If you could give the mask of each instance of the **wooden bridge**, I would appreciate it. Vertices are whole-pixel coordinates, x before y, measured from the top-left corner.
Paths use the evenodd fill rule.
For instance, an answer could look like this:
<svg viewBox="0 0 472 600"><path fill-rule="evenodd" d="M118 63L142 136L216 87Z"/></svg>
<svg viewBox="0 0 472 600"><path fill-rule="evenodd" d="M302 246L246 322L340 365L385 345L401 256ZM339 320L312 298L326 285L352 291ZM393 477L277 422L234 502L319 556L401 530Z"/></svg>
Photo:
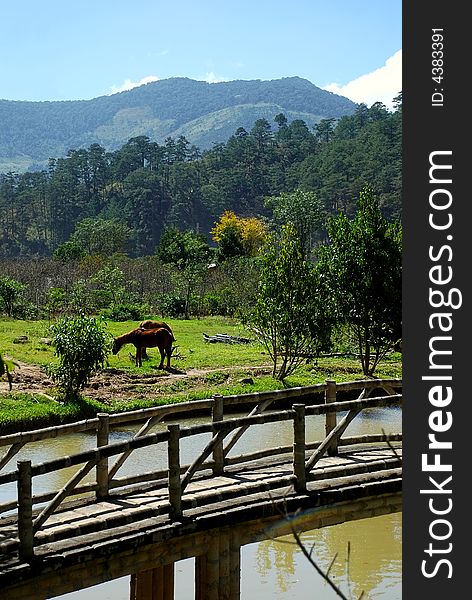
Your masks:
<svg viewBox="0 0 472 600"><path fill-rule="evenodd" d="M99 414L97 418L62 426L0 437L0 445L8 449L0 461L0 487L16 485L16 497L0 505L0 586L3 600L49 598L131 574L130 600L169 600L174 598L174 562L195 556L195 595L197 600L236 599L240 598L240 546L267 537L290 533L294 527L293 515L303 513L295 522L298 531L401 510L401 433L379 433L345 438L344 431L362 410L401 405L401 380L358 380L339 384L332 381L313 386L237 396L215 396L210 399L113 415ZM38 464L20 459L15 470L4 472L12 459L28 443L83 431L96 432L96 448ZM229 452L251 426L290 420L293 424L293 445L265 449L250 453L229 456ZM132 453L143 447L153 452L158 446L166 450L168 468L125 477L116 474ZM78 469L61 489L33 495L34 479L74 466ZM180 440L203 433L212 437L192 463L182 466ZM110 428L144 420L144 424L130 441L109 442ZM308 423L313 415L325 415L326 438L310 441ZM190 410L208 413L208 422L183 428L176 421ZM152 428L162 420L170 421L165 430L152 433ZM251 409L247 416L230 416L247 408ZM88 473L92 480L83 482Z"/></svg>

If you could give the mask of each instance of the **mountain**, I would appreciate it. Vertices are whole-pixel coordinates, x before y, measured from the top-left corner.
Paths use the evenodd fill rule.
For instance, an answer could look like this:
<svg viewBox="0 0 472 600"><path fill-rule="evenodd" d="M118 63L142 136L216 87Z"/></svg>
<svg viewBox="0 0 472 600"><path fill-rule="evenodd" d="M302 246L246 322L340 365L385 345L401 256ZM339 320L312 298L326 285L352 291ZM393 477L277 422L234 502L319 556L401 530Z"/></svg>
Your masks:
<svg viewBox="0 0 472 600"><path fill-rule="evenodd" d="M266 118L271 124L276 114L283 113L289 120L302 119L311 127L324 118L337 118L354 113L357 105L346 98L321 89L307 80L296 76L268 81L257 80L210 83L183 78L171 78L150 83L128 91L89 100L35 102L0 100L0 173L11 170L20 171L44 167L50 157L64 156L70 149L76 149L98 143L110 151L119 148L131 137L143 135L162 144L165 138L183 135L200 149L210 148L214 143L226 141L238 127L251 128L257 119Z"/></svg>

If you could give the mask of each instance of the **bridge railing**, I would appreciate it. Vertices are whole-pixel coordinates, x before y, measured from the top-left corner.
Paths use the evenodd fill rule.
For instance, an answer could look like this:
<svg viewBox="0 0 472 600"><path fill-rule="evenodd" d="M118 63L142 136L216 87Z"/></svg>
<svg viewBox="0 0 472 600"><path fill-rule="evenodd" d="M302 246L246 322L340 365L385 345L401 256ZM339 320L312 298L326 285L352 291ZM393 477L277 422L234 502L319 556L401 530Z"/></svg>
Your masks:
<svg viewBox="0 0 472 600"><path fill-rule="evenodd" d="M135 435L137 437L147 434L152 428L164 419L175 418L190 412L202 411L208 413L212 412L214 404L214 398L191 401L130 411L109 415L109 427L146 421ZM284 401L294 402L307 400L312 401L317 395L326 394L331 382L327 382L310 386L288 388L280 390L224 396L223 404L225 409L234 409L241 405L255 405L249 414L257 414L264 411L271 405ZM63 436L81 432L97 431L99 427L99 417L58 426L48 427L30 431L0 436L0 448L9 448L0 459L0 471L28 444L39 441ZM341 391L365 390L365 394L376 388L383 388L388 394L402 387L402 382L399 378L373 380L358 380L336 384L336 390ZM226 455L242 434L240 432L237 438L229 444L226 450ZM120 467L122 463L115 466L115 473Z"/></svg>
<svg viewBox="0 0 472 600"><path fill-rule="evenodd" d="M337 383L329 381L319 386L311 386L312 390L292 397L300 401L323 388L325 393L324 403L311 405L297 403L289 410L263 412L269 404L290 390L283 390L281 394L257 394L264 397L256 405L248 416L224 419L224 407L247 401L247 395L233 397L228 403L219 395L208 401L212 409L212 422L181 429L178 424L170 424L166 431L149 434L149 421L162 416L157 413L146 415L148 422L132 440L109 443L110 423L121 420L105 414L98 415L94 425L97 432L97 447L92 450L34 465L29 461L19 461L17 470L0 476L0 485L17 482L17 499L0 506L0 511L18 509L18 538L0 545L5 550L18 549L25 560L31 559L34 551L35 536L68 496L93 492L98 500L108 498L111 492L139 484L161 481L168 490L168 501L162 504L162 511L174 519L182 516L184 494L196 472L211 469L214 475L223 475L227 467L244 462L293 451L293 474L279 480L280 486L291 482L297 491L303 491L315 465L324 453L336 454L339 445L374 442L401 439L401 434L360 436L348 438L341 437L347 426L363 408L397 405L401 403L401 396L393 393L402 384L398 380ZM293 419L294 447L271 448L228 458L229 450L250 426ZM127 477L116 478L116 464L136 450L161 443L167 445L168 469ZM81 467L59 491L33 496L33 478L72 466ZM198 457L189 465L180 465L180 439L209 432L212 437ZM326 414L326 439L308 444L305 439L305 416ZM337 391L349 391L362 388L361 396L358 400L337 401ZM390 395L365 399L369 391L380 387L387 389ZM84 477L95 468L95 482L80 485ZM336 425L336 412L349 411L340 423ZM115 455L119 460L109 469L108 460ZM44 508L33 510L34 504L45 504ZM225 447L224 440L229 434L233 434ZM314 451L306 462L306 451Z"/></svg>

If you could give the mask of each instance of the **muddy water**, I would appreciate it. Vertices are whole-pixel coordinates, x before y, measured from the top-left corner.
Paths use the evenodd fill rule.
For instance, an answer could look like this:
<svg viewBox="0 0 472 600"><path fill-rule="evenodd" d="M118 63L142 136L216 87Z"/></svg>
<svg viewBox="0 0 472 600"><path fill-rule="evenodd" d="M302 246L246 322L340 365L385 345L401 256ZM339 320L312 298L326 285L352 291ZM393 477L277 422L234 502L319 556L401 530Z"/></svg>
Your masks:
<svg viewBox="0 0 472 600"><path fill-rule="evenodd" d="M363 590L365 599L401 600L401 513L378 517L350 522L304 533L302 537L305 546L309 549L313 547L313 559L325 570L337 554L330 574L347 597L358 598ZM308 562L289 535L245 546L241 550L242 571L241 596L244 600L285 600L292 599L301 600L317 598L330 600L338 597ZM75 434L62 438L35 443L21 453L21 458L30 458L36 463L85 450L95 446L95 436L91 434ZM291 422L282 422L271 425L255 426L248 430L230 453L237 454L267 447L292 444L293 436ZM349 427L345 435L368 433L393 432L401 432L401 409L373 409L360 414ZM129 600L129 578L125 577L91 588L60 596L64 600ZM166 468L166 450L163 446L136 452L120 470L119 475L143 472L150 469ZM194 600L194 558L176 564L176 599L181 600ZM63 486L75 469L35 479L34 494ZM207 434L182 440L181 461L188 464L210 439ZM307 441L322 439L324 435L324 418L310 417L307 428ZM111 441L128 440L136 431L135 427L116 430L111 433ZM14 494L14 488L0 490L0 503ZM199 419L188 419L180 426L189 426L203 421ZM167 426L159 424L156 431Z"/></svg>

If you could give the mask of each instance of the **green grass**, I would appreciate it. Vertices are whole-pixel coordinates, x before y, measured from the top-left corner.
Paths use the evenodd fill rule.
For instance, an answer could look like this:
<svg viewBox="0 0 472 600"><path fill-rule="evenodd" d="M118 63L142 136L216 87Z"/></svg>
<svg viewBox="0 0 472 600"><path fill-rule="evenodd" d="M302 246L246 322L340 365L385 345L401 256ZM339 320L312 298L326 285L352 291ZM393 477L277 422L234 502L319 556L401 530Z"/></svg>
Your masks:
<svg viewBox="0 0 472 600"><path fill-rule="evenodd" d="M194 375L181 379L167 381L165 374L155 370L160 358L157 349L149 349L150 361L143 361L143 368L136 368L130 357L135 351L134 346L124 346L116 356L109 355L108 368L118 369L132 375L152 374L158 381L152 384L141 384L138 380L126 400L112 399L104 404L86 398L86 388L82 404L61 404L43 395L27 395L14 392L0 395L0 431L4 433L15 430L28 429L84 418L99 411L116 412L141 408L162 404L208 398L215 393L226 395L273 390L285 387L305 386L323 382L328 378L339 382L364 378L359 360L351 358L332 357L319 358L308 364L303 365L282 383L270 377L270 358L261 345L256 343L246 345L212 344L204 341L203 334L224 333L247 337L252 337L238 322L219 317L211 317L193 320L167 319L174 332L177 357L172 359L172 366L182 372L196 370ZM58 360L54 353L54 348L38 341L42 337L49 337L48 321L21 321L0 319L0 354L17 361L43 366ZM380 378L402 377L400 354L392 354L377 367L376 376ZM109 322L106 327L114 337L137 327L137 322ZM14 343L15 338L25 334L29 339L23 344ZM244 383L240 380L251 377L252 381ZM152 386L152 400L148 398ZM209 372L204 369L216 369Z"/></svg>
<svg viewBox="0 0 472 600"><path fill-rule="evenodd" d="M7 319L0 319L0 353L6 357L19 361L31 364L44 365L52 361L54 357L54 351L52 347L40 342L40 338L46 338L50 337L49 327L50 323L46 321L30 321ZM28 340L24 343L14 343L19 336L27 336Z"/></svg>
<svg viewBox="0 0 472 600"><path fill-rule="evenodd" d="M9 393L0 395L0 434L4 435L18 431L39 428L66 423L95 415L100 408L98 404L85 399L79 403L70 402L66 403L59 402L52 398L38 394Z"/></svg>

